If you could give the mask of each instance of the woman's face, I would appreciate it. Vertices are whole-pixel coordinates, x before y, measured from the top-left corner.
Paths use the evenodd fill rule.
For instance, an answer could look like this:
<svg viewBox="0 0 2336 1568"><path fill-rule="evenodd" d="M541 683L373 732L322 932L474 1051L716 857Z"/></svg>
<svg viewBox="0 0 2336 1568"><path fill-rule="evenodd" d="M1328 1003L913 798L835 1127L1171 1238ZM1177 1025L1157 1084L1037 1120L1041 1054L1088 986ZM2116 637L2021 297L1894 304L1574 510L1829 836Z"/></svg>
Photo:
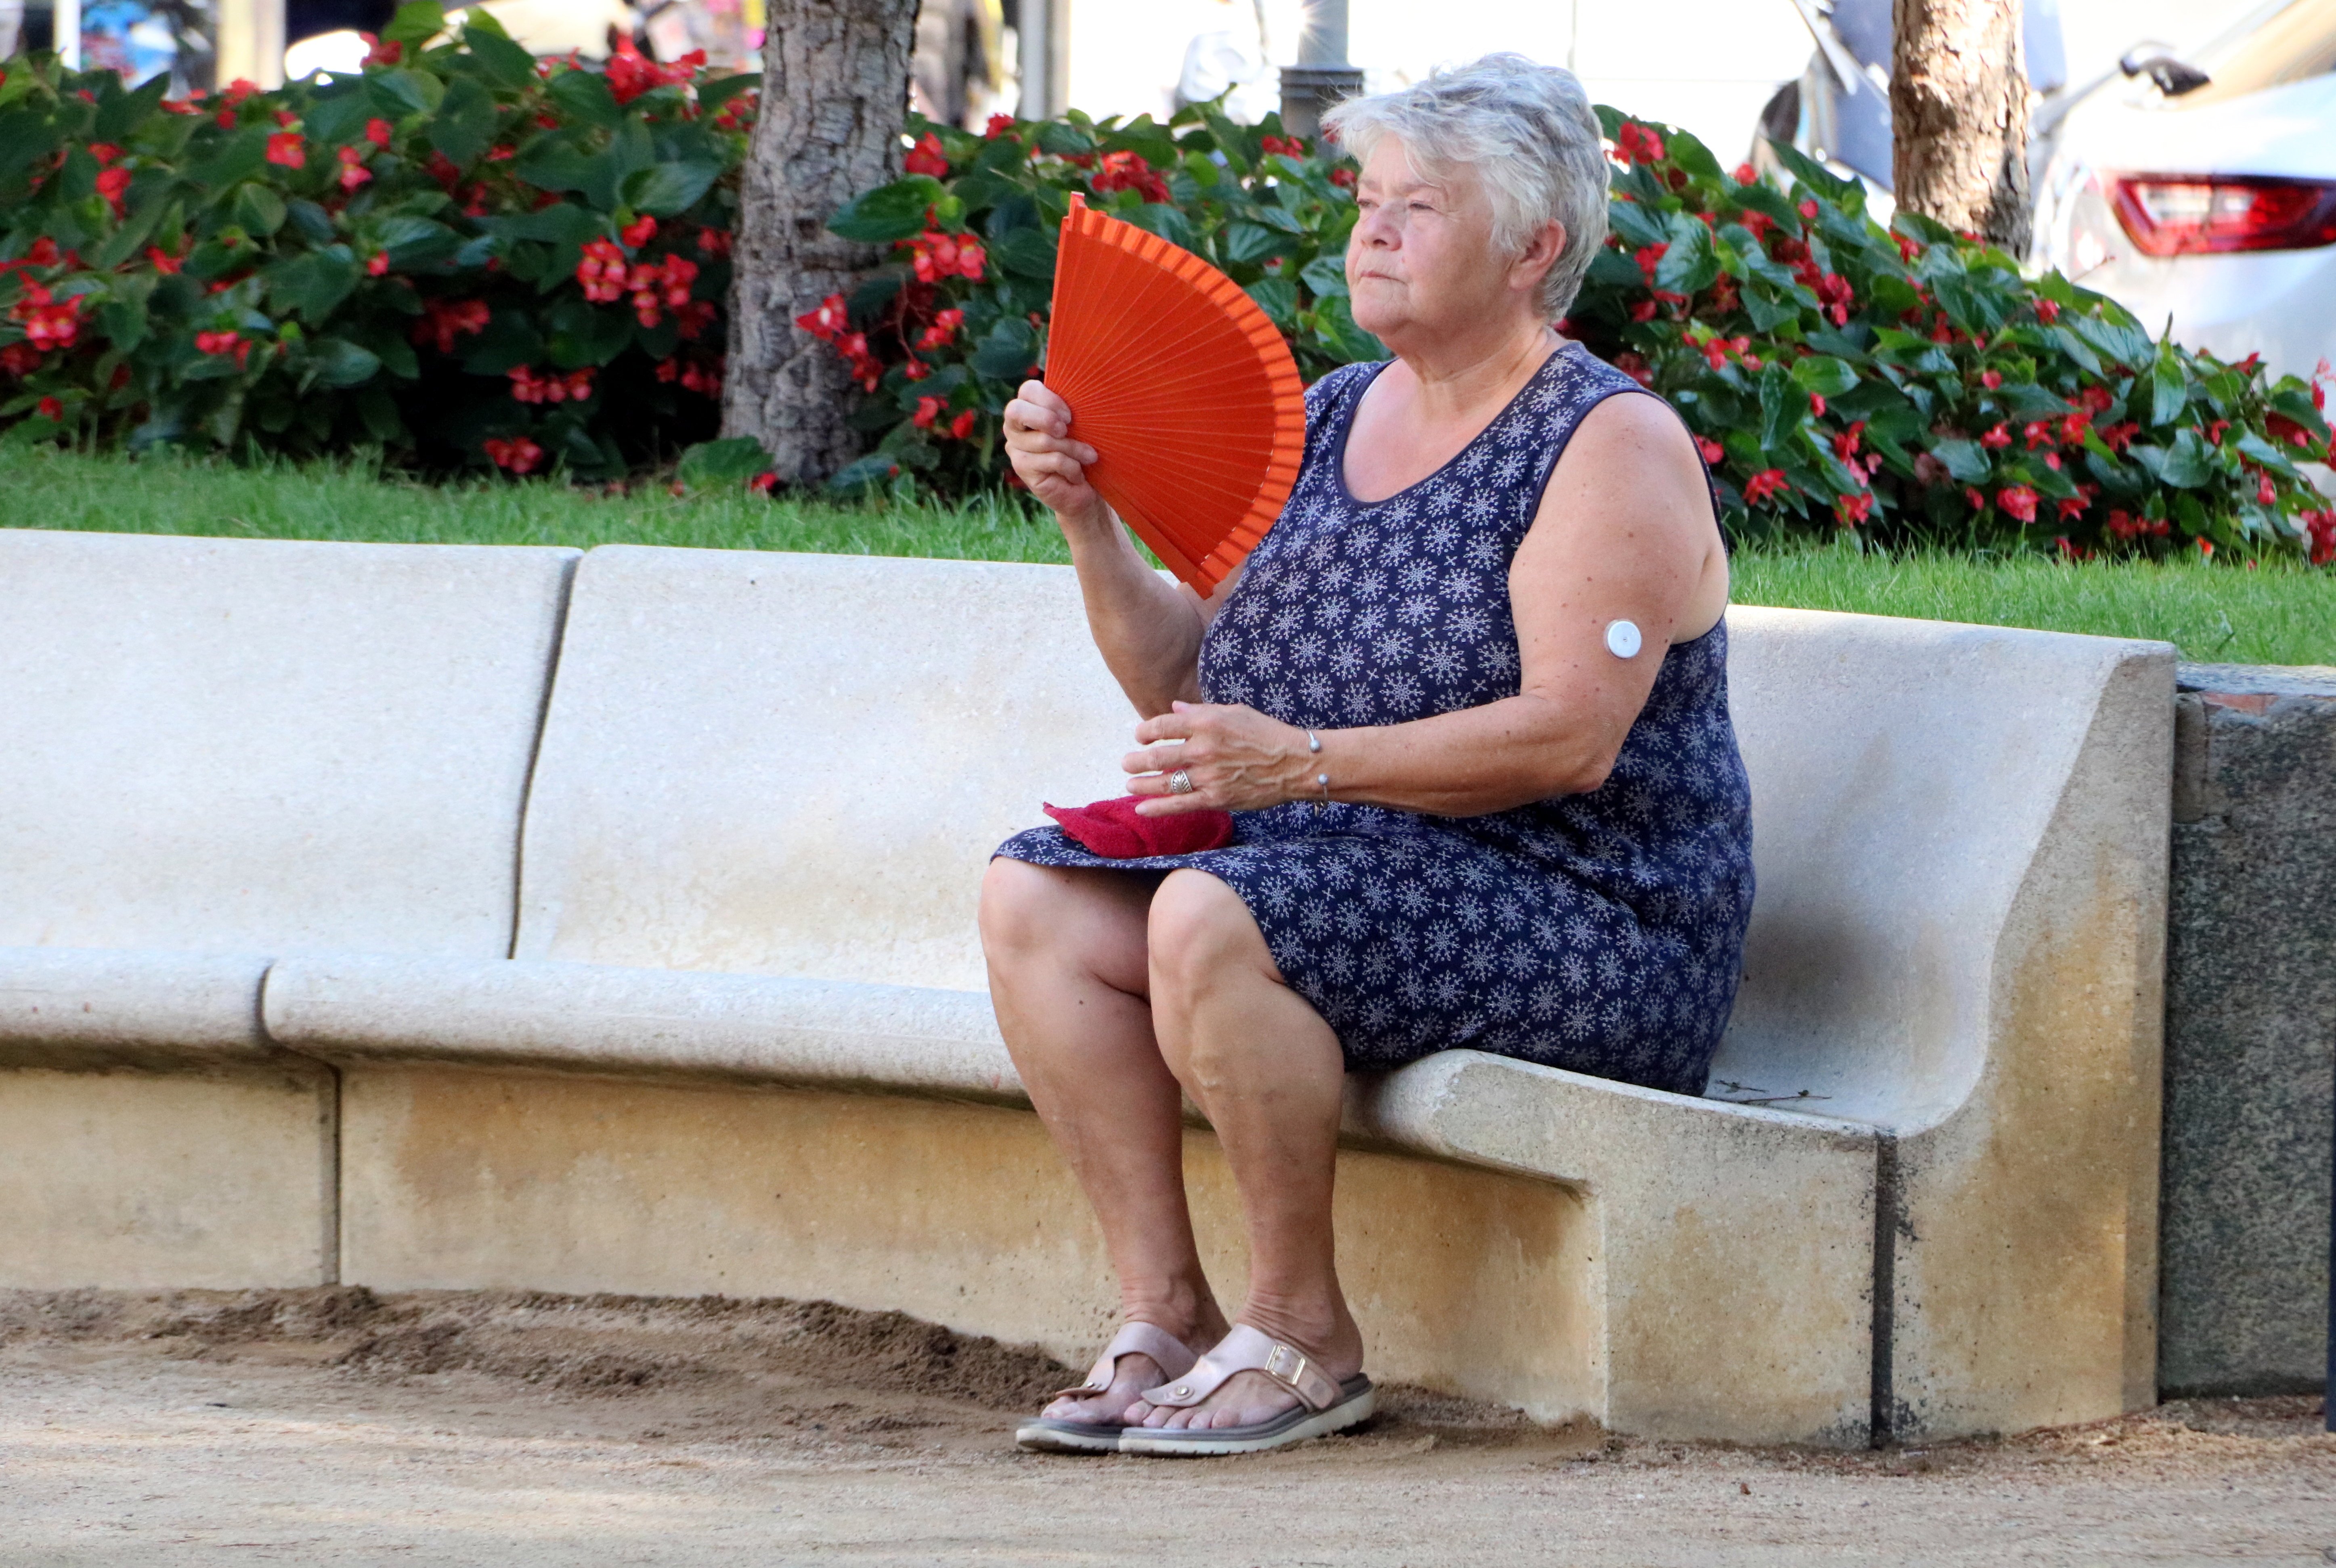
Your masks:
<svg viewBox="0 0 2336 1568"><path fill-rule="evenodd" d="M1454 169L1438 180L1426 180L1414 170L1400 139L1384 136L1363 168L1358 184L1358 219L1347 249L1346 268L1355 321L1401 353L1407 343L1429 342L1455 330L1478 331L1489 318L1534 309L1533 286L1547 265L1503 255L1492 243L1493 211L1480 182L1464 169Z"/></svg>

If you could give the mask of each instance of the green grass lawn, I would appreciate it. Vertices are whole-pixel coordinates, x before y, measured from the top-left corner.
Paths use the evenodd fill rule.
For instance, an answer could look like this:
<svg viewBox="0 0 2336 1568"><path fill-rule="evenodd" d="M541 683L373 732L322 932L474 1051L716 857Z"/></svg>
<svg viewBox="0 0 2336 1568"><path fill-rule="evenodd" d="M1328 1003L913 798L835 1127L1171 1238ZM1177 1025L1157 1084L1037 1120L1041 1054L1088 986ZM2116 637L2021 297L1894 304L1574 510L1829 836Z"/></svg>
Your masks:
<svg viewBox="0 0 2336 1568"><path fill-rule="evenodd" d="M980 501L962 506L855 507L731 494L680 500L660 491L610 497L549 483L425 486L352 465L246 469L225 464L87 456L18 447L0 452L0 520L17 527L376 541L593 545L610 542L1053 562L1067 559L1052 523L1010 501ZM2336 665L2336 571L2127 563L2069 566L2041 559L1979 560L1939 554L1891 558L1835 549L1745 552L1737 562L1737 602L1960 620L2172 641L2190 658L2219 662Z"/></svg>

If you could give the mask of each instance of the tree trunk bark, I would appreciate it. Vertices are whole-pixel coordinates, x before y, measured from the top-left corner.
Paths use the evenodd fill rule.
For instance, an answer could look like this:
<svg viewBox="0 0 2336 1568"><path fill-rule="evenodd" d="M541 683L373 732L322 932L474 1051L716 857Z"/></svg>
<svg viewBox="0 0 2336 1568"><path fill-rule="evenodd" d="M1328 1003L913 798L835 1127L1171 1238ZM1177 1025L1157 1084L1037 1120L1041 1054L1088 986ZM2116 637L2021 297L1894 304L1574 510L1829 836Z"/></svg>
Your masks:
<svg viewBox="0 0 2336 1568"><path fill-rule="evenodd" d="M1975 232L2017 257L2025 255L2030 234L2030 205L2026 150L2029 90L2021 48L2020 0L1895 0L1891 104L1894 126L1893 169L1898 205L1962 231Z"/></svg>
<svg viewBox="0 0 2336 1568"><path fill-rule="evenodd" d="M824 221L853 196L899 177L917 0L770 0L759 112L744 174L724 405L724 433L754 436L771 453L775 473L790 483L823 481L856 455L861 442L845 421L857 398L844 361L832 346L795 326L793 319L835 292L848 295L880 258L876 249L830 234Z"/></svg>

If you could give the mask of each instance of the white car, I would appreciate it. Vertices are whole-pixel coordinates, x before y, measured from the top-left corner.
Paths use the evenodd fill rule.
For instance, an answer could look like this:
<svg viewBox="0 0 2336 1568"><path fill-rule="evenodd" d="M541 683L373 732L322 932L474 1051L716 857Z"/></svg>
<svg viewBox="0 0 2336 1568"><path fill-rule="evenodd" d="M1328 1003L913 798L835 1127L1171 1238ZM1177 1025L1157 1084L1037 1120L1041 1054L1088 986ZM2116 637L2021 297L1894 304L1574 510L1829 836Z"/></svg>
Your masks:
<svg viewBox="0 0 2336 1568"><path fill-rule="evenodd" d="M2321 360L2336 360L2336 0L2274 0L2210 44L2179 60L2155 44L2127 54L2120 73L2078 94L2037 147L2035 260L2122 303L2156 333L2171 318L2175 340L2234 361L2259 352L2273 373L2311 375Z"/></svg>

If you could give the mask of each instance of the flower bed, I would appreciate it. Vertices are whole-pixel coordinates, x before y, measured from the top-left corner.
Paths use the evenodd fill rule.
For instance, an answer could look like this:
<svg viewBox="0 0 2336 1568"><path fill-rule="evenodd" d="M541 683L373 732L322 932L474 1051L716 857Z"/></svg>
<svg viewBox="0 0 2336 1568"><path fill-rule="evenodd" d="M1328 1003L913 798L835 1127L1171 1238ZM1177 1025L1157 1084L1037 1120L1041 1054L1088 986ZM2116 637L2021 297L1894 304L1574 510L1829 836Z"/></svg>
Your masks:
<svg viewBox="0 0 2336 1568"><path fill-rule="evenodd" d="M1678 405L1716 474L1730 526L1749 536L1848 531L1882 540L2095 552L2304 553L2318 564L2336 560L2336 514L2294 465L2330 455L2323 387L2154 341L2124 309L2052 274L2029 281L2004 253L1909 214L1886 229L1865 215L1864 190L1783 148L1784 186L1724 169L1693 137L1601 110L1616 163L1609 238L1563 329ZM1014 387L1041 363L1055 232L1072 193L1200 254L1239 281L1288 336L1305 376L1386 352L1348 314L1341 258L1355 216L1352 170L1272 127L1241 127L1196 105L1169 122L993 120L984 136L920 124L904 178L859 197L831 222L837 233L893 248L894 263L798 322L844 354L869 397L857 417L878 448L841 477L847 485L910 471L947 489L998 482L1005 475L995 422Z"/></svg>
<svg viewBox="0 0 2336 1568"><path fill-rule="evenodd" d="M0 83L0 369L12 385L0 413L20 436L301 455L377 444L407 463L609 477L713 433L717 424L730 239L755 82L619 54L604 72L533 59L479 11L452 41L435 4L404 7L359 77L263 93L242 82L197 102L165 102L161 82L129 91L113 73L65 73L50 58L10 60Z"/></svg>

